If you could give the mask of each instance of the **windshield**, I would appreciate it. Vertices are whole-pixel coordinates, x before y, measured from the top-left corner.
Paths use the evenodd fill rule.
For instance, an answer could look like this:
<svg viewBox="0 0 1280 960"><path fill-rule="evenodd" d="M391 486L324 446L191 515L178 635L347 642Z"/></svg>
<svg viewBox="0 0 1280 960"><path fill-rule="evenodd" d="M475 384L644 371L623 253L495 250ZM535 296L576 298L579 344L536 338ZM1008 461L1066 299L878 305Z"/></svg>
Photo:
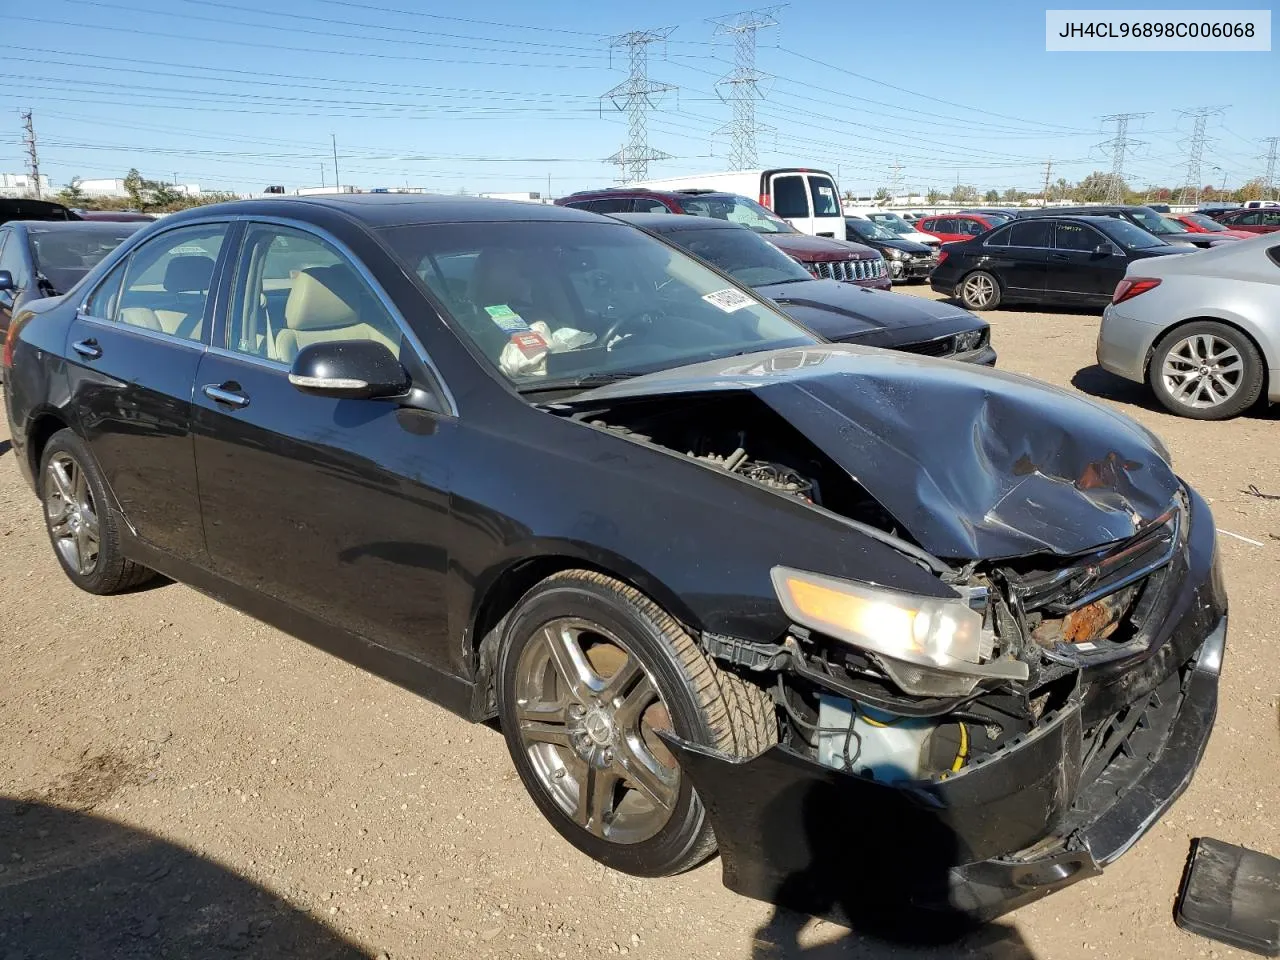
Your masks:
<svg viewBox="0 0 1280 960"><path fill-rule="evenodd" d="M1155 212L1145 208L1140 208L1130 211L1130 215L1144 229L1153 234L1163 235L1189 232L1179 223L1176 229L1173 223Z"/></svg>
<svg viewBox="0 0 1280 960"><path fill-rule="evenodd" d="M1185 219L1190 221L1195 224L1203 230L1209 232L1222 232L1228 228L1207 216L1200 214L1185 215Z"/></svg>
<svg viewBox="0 0 1280 960"><path fill-rule="evenodd" d="M1137 227L1125 220L1119 219L1112 219L1107 225L1108 231L1113 239L1120 243L1126 249L1144 249L1170 245L1165 241L1153 236L1146 230Z"/></svg>
<svg viewBox="0 0 1280 960"><path fill-rule="evenodd" d="M70 289L107 255L142 225L137 223L123 223L114 229L100 230L45 230L29 229L34 267L46 278L57 293L64 293Z"/></svg>
<svg viewBox="0 0 1280 960"><path fill-rule="evenodd" d="M703 230L679 230L666 233L666 239L716 266L742 284L753 287L813 279L806 269L766 240L746 230L712 228Z"/></svg>
<svg viewBox="0 0 1280 960"><path fill-rule="evenodd" d="M773 212L746 197L727 195L709 197L687 196L681 195L680 204L686 214L710 217L739 224L759 233L793 234L798 232Z"/></svg>
<svg viewBox="0 0 1280 960"><path fill-rule="evenodd" d="M846 225L854 231L861 239L891 240L897 238L897 234L883 226L872 221L851 217L846 219Z"/></svg>
<svg viewBox="0 0 1280 960"><path fill-rule="evenodd" d="M867 214L872 221L899 235L910 234L918 232L914 227L896 214L886 213Z"/></svg>
<svg viewBox="0 0 1280 960"><path fill-rule="evenodd" d="M429 224L384 228L378 233L451 314L456 332L470 340L493 366L521 389L593 378L622 377L720 357L817 342L814 337L765 303L733 286L715 272L639 230L622 224L558 221Z"/></svg>

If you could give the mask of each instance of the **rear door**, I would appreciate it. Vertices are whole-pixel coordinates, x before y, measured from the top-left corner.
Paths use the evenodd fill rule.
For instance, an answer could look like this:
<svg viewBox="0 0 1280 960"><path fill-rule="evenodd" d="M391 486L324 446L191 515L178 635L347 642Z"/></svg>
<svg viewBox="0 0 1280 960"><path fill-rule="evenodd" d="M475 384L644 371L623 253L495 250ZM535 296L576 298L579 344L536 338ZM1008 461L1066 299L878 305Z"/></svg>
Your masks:
<svg viewBox="0 0 1280 960"><path fill-rule="evenodd" d="M803 174L792 172L770 175L769 195L772 199L773 211L797 230L803 233L813 235L816 230L808 188Z"/></svg>
<svg viewBox="0 0 1280 960"><path fill-rule="evenodd" d="M67 350L72 407L77 410L81 430L127 518L143 541L186 562L205 563L190 423L192 391L199 362L204 353L226 242L234 226L225 221L177 227L151 237L112 269L91 292L71 325Z"/></svg>
<svg viewBox="0 0 1280 960"><path fill-rule="evenodd" d="M1046 287L1047 264L1052 245L1053 220L1029 219L1011 224L993 234L984 244L984 253L988 257L992 270L1010 292L1017 291L1024 295L1031 294L1033 299L1040 299Z"/></svg>
<svg viewBox="0 0 1280 960"><path fill-rule="evenodd" d="M829 176L821 173L810 173L805 176L813 212L814 233L819 236L835 238L844 236L844 227L843 212L835 183Z"/></svg>
<svg viewBox="0 0 1280 960"><path fill-rule="evenodd" d="M2 341L12 318L12 308L25 283L22 275L25 268L25 261L20 248L23 243L23 237L13 227L0 228L0 269L9 271L13 282L12 288L8 290L0 290L0 341Z"/></svg>
<svg viewBox="0 0 1280 960"><path fill-rule="evenodd" d="M1104 303L1109 302L1116 285L1124 275L1128 261L1117 245L1092 226L1068 221L1058 221L1055 226L1053 248L1049 256L1046 290L1050 295L1065 302L1088 303ZM1108 252L1100 252L1099 247L1106 247Z"/></svg>

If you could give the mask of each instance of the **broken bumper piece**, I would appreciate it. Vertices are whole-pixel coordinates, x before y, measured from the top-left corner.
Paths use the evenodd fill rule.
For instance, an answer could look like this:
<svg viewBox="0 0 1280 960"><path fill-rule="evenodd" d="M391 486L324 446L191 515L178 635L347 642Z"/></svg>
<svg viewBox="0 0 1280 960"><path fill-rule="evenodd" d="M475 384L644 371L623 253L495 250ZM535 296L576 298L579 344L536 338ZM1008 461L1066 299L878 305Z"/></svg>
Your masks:
<svg viewBox="0 0 1280 960"><path fill-rule="evenodd" d="M1192 656L1128 708L1086 738L1082 722L1089 696L1075 699L1005 749L949 778L903 785L886 784L821 765L781 745L743 762L681 741L671 742L706 807L719 842L725 885L735 892L873 932L886 922L885 910L919 912L966 921L986 921L1099 872L1140 838L1187 787L1204 751L1214 721L1227 618L1221 611ZM1102 758L1099 740L1119 735L1125 742L1112 761Z"/></svg>

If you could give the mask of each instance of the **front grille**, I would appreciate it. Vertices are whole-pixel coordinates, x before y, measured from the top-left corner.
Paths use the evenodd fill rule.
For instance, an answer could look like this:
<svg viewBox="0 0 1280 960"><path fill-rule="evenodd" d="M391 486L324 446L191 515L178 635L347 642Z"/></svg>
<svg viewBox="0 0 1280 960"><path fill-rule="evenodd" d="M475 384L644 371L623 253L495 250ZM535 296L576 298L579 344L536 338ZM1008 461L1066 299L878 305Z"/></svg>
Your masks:
<svg viewBox="0 0 1280 960"><path fill-rule="evenodd" d="M815 277L843 281L858 281L883 278L886 274L883 258L874 259L833 261L822 261L808 265L810 270Z"/></svg>
<svg viewBox="0 0 1280 960"><path fill-rule="evenodd" d="M933 340L903 345L895 348L901 351L921 355L935 357L949 356L955 353L955 336L947 336Z"/></svg>

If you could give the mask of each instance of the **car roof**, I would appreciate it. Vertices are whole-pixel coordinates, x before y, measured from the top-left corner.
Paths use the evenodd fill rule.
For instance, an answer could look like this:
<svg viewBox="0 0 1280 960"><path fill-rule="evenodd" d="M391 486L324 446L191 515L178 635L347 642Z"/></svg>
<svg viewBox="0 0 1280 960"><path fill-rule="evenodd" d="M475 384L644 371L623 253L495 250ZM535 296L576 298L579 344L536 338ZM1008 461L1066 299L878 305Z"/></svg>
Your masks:
<svg viewBox="0 0 1280 960"><path fill-rule="evenodd" d="M744 225L710 217L683 215L674 215L670 213L617 213L608 215L613 218L638 225L652 231L666 233L685 231L693 229L732 229L736 230L747 229Z"/></svg>
<svg viewBox="0 0 1280 960"><path fill-rule="evenodd" d="M293 217L305 220L321 210L336 212L370 227L378 228L430 223L527 221L600 221L599 215L564 207L520 201L446 195L416 194L334 194L299 197L275 197L229 202L194 208L165 217L165 223L182 222L220 215Z"/></svg>
<svg viewBox="0 0 1280 960"><path fill-rule="evenodd" d="M578 191L563 198L561 200L577 199L605 198L618 195L644 197L648 196L682 198L695 197L737 197L742 196L731 191L702 188L673 188L623 187L615 187Z"/></svg>
<svg viewBox="0 0 1280 960"><path fill-rule="evenodd" d="M51 233L117 233L123 229L139 229L147 224L140 221L50 221L39 220L24 221L9 221L5 226L23 228L28 234Z"/></svg>

